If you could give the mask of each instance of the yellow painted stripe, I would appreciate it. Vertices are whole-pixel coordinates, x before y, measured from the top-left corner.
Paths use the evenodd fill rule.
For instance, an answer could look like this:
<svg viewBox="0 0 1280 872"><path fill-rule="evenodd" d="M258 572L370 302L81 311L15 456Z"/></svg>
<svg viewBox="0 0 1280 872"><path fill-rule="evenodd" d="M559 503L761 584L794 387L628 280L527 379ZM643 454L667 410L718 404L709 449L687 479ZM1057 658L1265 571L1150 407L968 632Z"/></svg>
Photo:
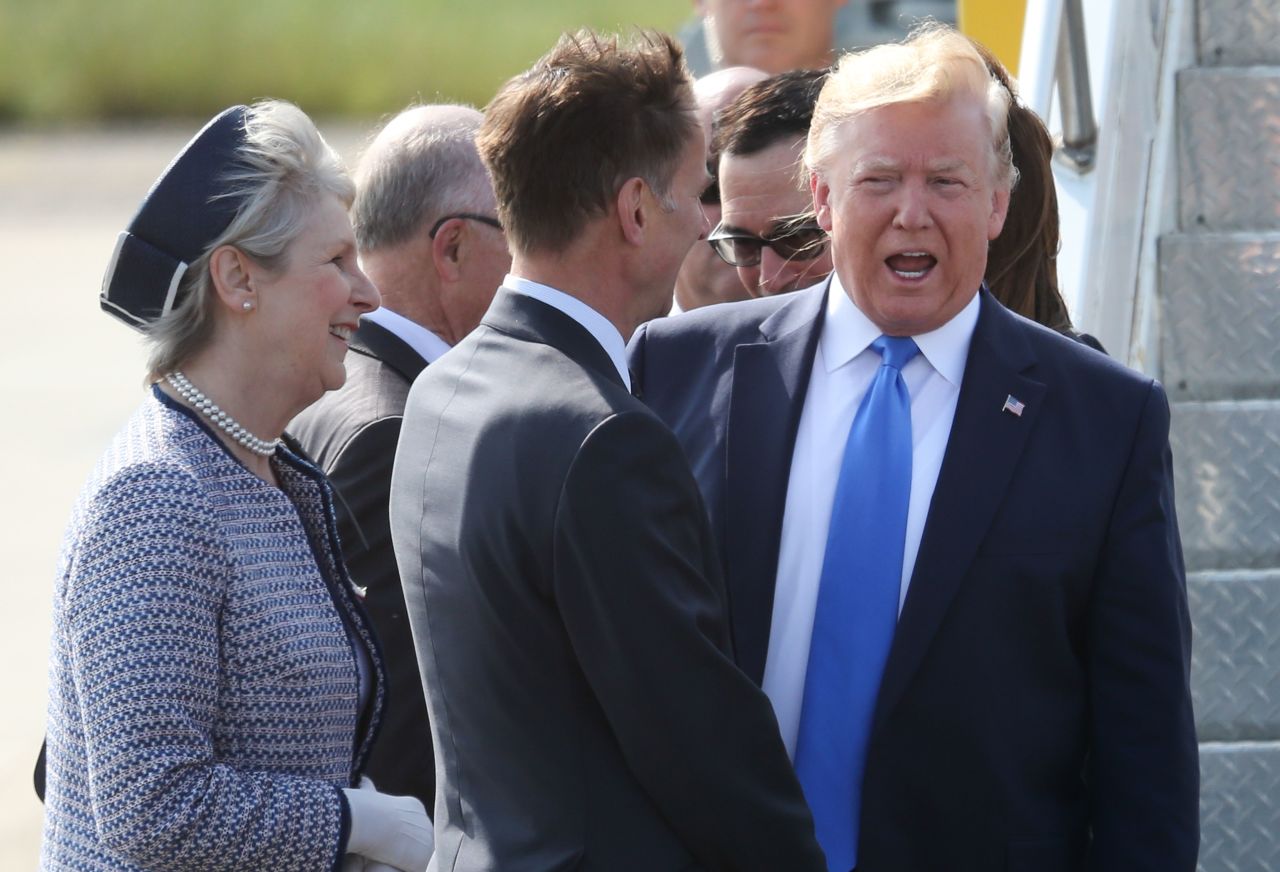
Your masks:
<svg viewBox="0 0 1280 872"><path fill-rule="evenodd" d="M957 23L961 31L982 43L989 49L1012 71L1017 72L1026 10L1026 0L957 0Z"/></svg>

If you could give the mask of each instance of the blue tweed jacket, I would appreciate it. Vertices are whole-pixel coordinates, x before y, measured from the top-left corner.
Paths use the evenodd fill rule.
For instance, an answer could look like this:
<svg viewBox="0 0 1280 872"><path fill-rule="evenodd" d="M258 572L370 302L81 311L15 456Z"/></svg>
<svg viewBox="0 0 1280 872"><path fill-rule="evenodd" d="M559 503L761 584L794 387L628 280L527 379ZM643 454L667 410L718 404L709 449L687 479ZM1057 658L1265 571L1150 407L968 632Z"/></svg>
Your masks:
<svg viewBox="0 0 1280 872"><path fill-rule="evenodd" d="M350 814L340 788L356 784L381 714L384 682L380 654L341 561L330 491L318 469L282 448L273 460L281 490L261 481L236 461L193 414L155 390L108 449L79 499L65 537L56 581L51 652L47 789L41 867L52 870L335 870L345 850ZM375 681L366 711L360 712L357 644L369 651Z"/></svg>

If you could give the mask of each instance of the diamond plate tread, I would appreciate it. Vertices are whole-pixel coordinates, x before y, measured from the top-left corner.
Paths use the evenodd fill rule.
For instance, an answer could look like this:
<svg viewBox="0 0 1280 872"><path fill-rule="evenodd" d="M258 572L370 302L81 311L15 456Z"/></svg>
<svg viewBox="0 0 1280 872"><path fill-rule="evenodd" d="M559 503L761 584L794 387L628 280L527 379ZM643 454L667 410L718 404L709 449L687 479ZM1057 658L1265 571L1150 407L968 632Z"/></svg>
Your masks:
<svg viewBox="0 0 1280 872"><path fill-rule="evenodd" d="M1198 36L1200 63L1207 65L1244 65L1280 63L1280 7L1272 0L1200 0Z"/></svg>
<svg viewBox="0 0 1280 872"><path fill-rule="evenodd" d="M1276 303L1280 280L1280 232L1253 234L1169 234L1159 241L1159 283L1162 307L1161 329L1163 378L1172 400L1280 398L1280 307Z"/></svg>
<svg viewBox="0 0 1280 872"><path fill-rule="evenodd" d="M1280 740L1280 569L1260 572L1193 573L1188 579L1188 597L1193 628L1191 687L1198 734L1201 741Z"/></svg>
<svg viewBox="0 0 1280 872"><path fill-rule="evenodd" d="M1183 230L1280 230L1280 67L1255 67L1247 68L1199 68L1178 72L1178 108L1180 219Z"/></svg>
<svg viewBox="0 0 1280 872"><path fill-rule="evenodd" d="M1201 842L1198 872L1273 872L1280 869L1280 742L1238 744L1202 744L1200 750L1201 776L1200 812Z"/></svg>
<svg viewBox="0 0 1280 872"><path fill-rule="evenodd" d="M1174 460L1178 519L1188 571L1280 568L1280 402L1255 400L1236 402L1182 402L1173 405L1170 438Z"/></svg>

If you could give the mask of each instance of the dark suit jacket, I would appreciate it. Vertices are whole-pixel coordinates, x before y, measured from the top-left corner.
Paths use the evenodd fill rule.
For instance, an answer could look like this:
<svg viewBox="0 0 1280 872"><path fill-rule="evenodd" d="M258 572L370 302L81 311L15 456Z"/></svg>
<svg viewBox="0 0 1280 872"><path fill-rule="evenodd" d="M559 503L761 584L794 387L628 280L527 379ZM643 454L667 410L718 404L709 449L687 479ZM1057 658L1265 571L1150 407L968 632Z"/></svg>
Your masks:
<svg viewBox="0 0 1280 872"><path fill-rule="evenodd" d="M410 393L392 486L392 531L425 681L438 760L436 862L441 870L662 872L666 870L824 870L809 816L764 695L733 665L723 583L697 486L669 429L627 391L606 353L582 326L542 302L501 290L479 328L419 378Z"/></svg>
<svg viewBox="0 0 1280 872"><path fill-rule="evenodd" d="M419 797L429 812L434 804L434 763L425 703L391 540L388 509L392 467L406 398L412 381L427 364L420 355L391 332L372 322L362 322L353 338L346 362L347 380L342 388L328 393L293 420L288 431L328 475L337 498L338 527L349 571L355 583L366 590L365 605L381 643L388 673L388 702L383 723L365 771L382 792Z"/></svg>
<svg viewBox="0 0 1280 872"><path fill-rule="evenodd" d="M1160 386L1070 339L1009 313L984 291L952 429L877 702L864 785L858 872L1136 870L1192 872L1198 848L1198 761L1188 683L1190 634L1168 440L1169 409ZM632 340L631 364L647 402L676 431L703 491L723 553L739 665L758 682L764 672L790 459L825 309L825 286L795 295L712 307L645 325ZM1020 417L1001 409L1010 395L1026 404Z"/></svg>

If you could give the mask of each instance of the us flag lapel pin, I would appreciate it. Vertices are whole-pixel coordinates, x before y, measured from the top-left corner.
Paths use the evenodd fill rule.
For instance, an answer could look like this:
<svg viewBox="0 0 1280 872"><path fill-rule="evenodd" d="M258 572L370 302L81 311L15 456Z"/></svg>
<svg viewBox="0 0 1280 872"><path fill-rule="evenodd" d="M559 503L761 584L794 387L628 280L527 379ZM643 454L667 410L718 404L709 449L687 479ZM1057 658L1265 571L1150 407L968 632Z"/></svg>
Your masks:
<svg viewBox="0 0 1280 872"><path fill-rule="evenodd" d="M1001 410L1003 412L1008 412L1020 418L1025 408L1025 404L1010 394L1006 398Z"/></svg>

